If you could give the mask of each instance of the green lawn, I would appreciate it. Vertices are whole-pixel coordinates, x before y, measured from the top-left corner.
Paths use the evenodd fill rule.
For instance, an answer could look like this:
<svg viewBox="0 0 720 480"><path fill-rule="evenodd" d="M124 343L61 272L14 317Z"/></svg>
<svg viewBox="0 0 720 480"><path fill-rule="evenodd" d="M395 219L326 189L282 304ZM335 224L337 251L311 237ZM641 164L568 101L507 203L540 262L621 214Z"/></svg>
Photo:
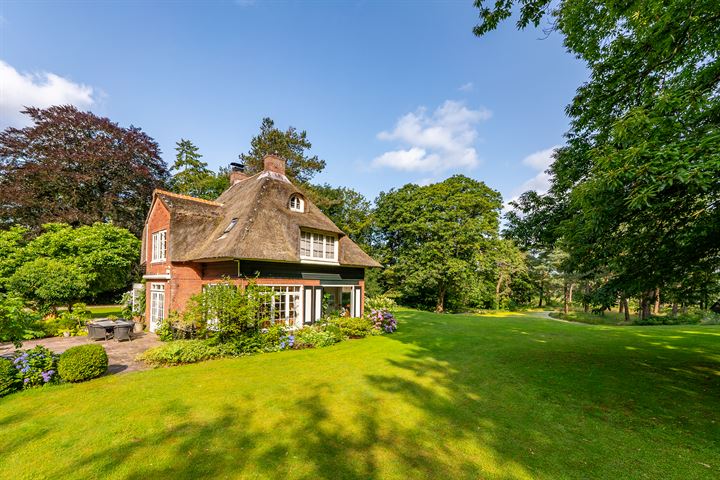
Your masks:
<svg viewBox="0 0 720 480"><path fill-rule="evenodd" d="M605 478L609 479L710 478L720 477L720 326L642 327L583 326L524 316L455 316L405 311L400 314L400 331L393 335L346 342L325 349L285 352L128 374L12 395L0 400L0 478L267 478L444 478Z"/></svg>
<svg viewBox="0 0 720 480"><path fill-rule="evenodd" d="M557 318L571 321L596 325L617 325L624 324L625 320L624 313L620 313L617 311L605 311L604 314L594 314L590 312L578 311L571 311L567 314L560 312L554 312L550 315ZM638 318L637 314L631 314L630 318L631 322Z"/></svg>

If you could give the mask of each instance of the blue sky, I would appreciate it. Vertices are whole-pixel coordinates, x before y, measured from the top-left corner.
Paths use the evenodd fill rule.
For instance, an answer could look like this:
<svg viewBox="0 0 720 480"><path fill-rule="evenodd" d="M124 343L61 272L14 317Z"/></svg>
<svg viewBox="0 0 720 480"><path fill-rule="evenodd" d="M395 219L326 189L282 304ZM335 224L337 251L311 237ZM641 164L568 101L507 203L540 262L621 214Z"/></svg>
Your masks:
<svg viewBox="0 0 720 480"><path fill-rule="evenodd" d="M471 34L478 15L471 2L332 1L298 2L231 1L197 2L16 2L6 0L0 4L0 128L23 123L15 113L21 104L73 103L122 124L139 126L160 143L166 162L173 162L175 141L188 137L198 146L205 159L214 169L235 160L238 154L247 150L263 116L271 116L282 129L290 125L307 130L315 153L327 161L327 168L315 181L353 187L372 199L380 192L409 182L428 183L459 172L483 181L509 199L529 187L543 189L547 179L543 173L552 147L562 143L568 122L563 109L587 75L584 66L564 50L559 33L546 37L541 30L516 31L511 22L482 39Z"/></svg>

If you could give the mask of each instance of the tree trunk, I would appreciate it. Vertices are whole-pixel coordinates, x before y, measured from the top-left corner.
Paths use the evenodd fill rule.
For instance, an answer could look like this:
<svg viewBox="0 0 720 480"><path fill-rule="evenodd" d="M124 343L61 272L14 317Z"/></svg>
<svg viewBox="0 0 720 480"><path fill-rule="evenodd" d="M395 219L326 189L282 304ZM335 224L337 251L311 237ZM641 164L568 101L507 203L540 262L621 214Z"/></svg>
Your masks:
<svg viewBox="0 0 720 480"><path fill-rule="evenodd" d="M677 302L673 302L672 305L672 316L675 317L677 316L678 312L678 306Z"/></svg>
<svg viewBox="0 0 720 480"><path fill-rule="evenodd" d="M621 300L621 304L624 312L624 315L625 323L629 324L630 322L630 314L629 309L628 302L627 298L623 297Z"/></svg>
<svg viewBox="0 0 720 480"><path fill-rule="evenodd" d="M539 294L539 299L538 308L542 308L543 304L543 296L544 292L542 279L540 283Z"/></svg>
<svg viewBox="0 0 720 480"><path fill-rule="evenodd" d="M568 314L569 312L569 298L571 294L570 286L566 283L564 286L564 309L563 307L564 314Z"/></svg>
<svg viewBox="0 0 720 480"><path fill-rule="evenodd" d="M619 301L618 308L618 313L622 314L623 313L624 303L624 297L621 296Z"/></svg>
<svg viewBox="0 0 720 480"><path fill-rule="evenodd" d="M654 302L653 315L659 315L660 311L660 291L659 287L656 287L654 294Z"/></svg>
<svg viewBox="0 0 720 480"><path fill-rule="evenodd" d="M443 313L444 311L444 300L446 292L445 286L441 286L439 290L438 295L437 303L435 311L438 313Z"/></svg>
<svg viewBox="0 0 720 480"><path fill-rule="evenodd" d="M653 292L644 292L641 297L641 304L640 319L645 320L649 318L650 314L650 303L649 301Z"/></svg>
<svg viewBox="0 0 720 480"><path fill-rule="evenodd" d="M569 288L569 296L568 303L571 305L573 301L573 294L574 284L572 283L570 283Z"/></svg>
<svg viewBox="0 0 720 480"><path fill-rule="evenodd" d="M500 293L500 291L503 279L503 275L504 274L500 273L497 284L496 283L495 302L495 309L499 309Z"/></svg>

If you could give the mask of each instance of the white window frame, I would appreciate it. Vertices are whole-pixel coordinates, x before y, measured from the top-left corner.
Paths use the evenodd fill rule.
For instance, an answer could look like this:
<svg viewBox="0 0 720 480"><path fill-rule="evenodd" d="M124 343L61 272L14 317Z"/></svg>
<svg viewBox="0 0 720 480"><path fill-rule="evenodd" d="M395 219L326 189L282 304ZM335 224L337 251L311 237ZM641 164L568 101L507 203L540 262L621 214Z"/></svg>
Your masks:
<svg viewBox="0 0 720 480"><path fill-rule="evenodd" d="M296 212L303 213L305 207L304 203L304 199L298 194L294 194L290 198L289 205L290 211ZM295 202L297 202L297 206L294 205Z"/></svg>
<svg viewBox="0 0 720 480"><path fill-rule="evenodd" d="M338 263L338 252L339 248L337 235L306 230L301 230L300 235L300 256L301 260L316 262L331 263ZM309 238L309 255L303 253L303 245L305 238ZM317 246L321 246L321 256L316 256L315 251Z"/></svg>
<svg viewBox="0 0 720 480"><path fill-rule="evenodd" d="M165 317L165 283L150 283L150 331L154 332L160 327Z"/></svg>
<svg viewBox="0 0 720 480"><path fill-rule="evenodd" d="M278 322L291 328L302 328L303 324L304 305L304 294L302 285L280 285L275 284L271 285L260 285L272 290L273 294L270 303L270 317L273 324ZM280 312L280 316L277 320L275 316L277 303L281 304L284 311ZM295 304L294 311L290 309L290 297L295 296ZM278 302L277 301L277 296L284 297Z"/></svg>
<svg viewBox="0 0 720 480"><path fill-rule="evenodd" d="M165 262L167 258L167 230L160 230L152 234L151 241L151 263L156 263Z"/></svg>

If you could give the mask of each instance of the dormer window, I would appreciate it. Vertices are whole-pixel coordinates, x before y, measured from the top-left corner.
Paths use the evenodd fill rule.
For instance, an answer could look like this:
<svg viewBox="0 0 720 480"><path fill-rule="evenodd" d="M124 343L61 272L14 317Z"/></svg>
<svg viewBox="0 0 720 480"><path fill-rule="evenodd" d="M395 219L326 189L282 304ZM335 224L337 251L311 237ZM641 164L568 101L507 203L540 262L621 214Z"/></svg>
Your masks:
<svg viewBox="0 0 720 480"><path fill-rule="evenodd" d="M328 262L338 262L337 236L333 235L305 231L301 231L300 254L301 259Z"/></svg>
<svg viewBox="0 0 720 480"><path fill-rule="evenodd" d="M290 210L296 212L300 212L300 213L304 212L304 200L301 195L297 194L293 194L290 198L289 205Z"/></svg>

